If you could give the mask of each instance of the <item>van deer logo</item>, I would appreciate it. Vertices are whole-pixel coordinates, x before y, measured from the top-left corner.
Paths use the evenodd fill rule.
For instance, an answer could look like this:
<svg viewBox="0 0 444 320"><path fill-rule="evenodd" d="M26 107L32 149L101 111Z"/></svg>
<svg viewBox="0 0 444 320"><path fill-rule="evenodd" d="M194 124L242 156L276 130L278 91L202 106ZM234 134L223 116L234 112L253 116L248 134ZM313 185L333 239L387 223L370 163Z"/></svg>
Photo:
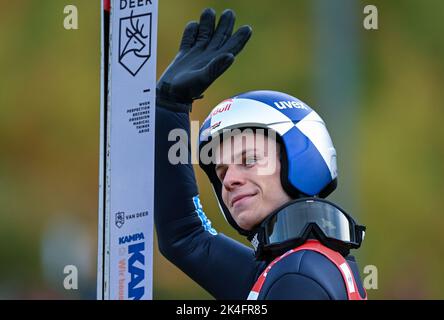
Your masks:
<svg viewBox="0 0 444 320"><path fill-rule="evenodd" d="M133 11L131 11L131 16L120 19L119 44L119 62L131 75L136 76L136 75L148 60L151 54L151 24L152 18L151 13L133 16Z"/></svg>
<svg viewBox="0 0 444 320"><path fill-rule="evenodd" d="M115 225L119 228L120 228L124 225L125 221L125 213L123 212L117 212L115 215Z"/></svg>

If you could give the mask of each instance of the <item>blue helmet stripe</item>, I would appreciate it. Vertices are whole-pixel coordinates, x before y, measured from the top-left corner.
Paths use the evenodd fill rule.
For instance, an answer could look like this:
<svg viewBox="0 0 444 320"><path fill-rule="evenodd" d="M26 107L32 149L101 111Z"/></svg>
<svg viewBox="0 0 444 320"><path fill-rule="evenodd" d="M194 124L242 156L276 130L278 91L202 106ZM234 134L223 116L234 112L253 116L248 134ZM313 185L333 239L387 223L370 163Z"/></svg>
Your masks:
<svg viewBox="0 0 444 320"><path fill-rule="evenodd" d="M288 164L288 178L291 183L304 193L311 196L319 194L322 190L332 179L330 171L322 156L314 145L298 128L294 127L286 133L283 137L284 142L289 161Z"/></svg>

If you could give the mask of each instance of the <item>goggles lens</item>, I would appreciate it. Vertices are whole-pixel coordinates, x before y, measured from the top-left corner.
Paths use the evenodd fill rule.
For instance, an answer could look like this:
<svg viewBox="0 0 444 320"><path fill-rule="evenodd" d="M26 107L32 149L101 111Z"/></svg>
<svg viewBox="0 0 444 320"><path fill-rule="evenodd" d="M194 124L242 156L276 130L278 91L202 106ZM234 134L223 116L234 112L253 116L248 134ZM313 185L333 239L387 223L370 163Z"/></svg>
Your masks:
<svg viewBox="0 0 444 320"><path fill-rule="evenodd" d="M326 237L333 238L346 242L354 242L354 223L349 216L338 208L331 204L326 202L315 200L306 200L293 203L279 211L268 219L265 228L266 241L268 245L277 244L287 240L302 237L308 225L315 224L319 227Z"/></svg>

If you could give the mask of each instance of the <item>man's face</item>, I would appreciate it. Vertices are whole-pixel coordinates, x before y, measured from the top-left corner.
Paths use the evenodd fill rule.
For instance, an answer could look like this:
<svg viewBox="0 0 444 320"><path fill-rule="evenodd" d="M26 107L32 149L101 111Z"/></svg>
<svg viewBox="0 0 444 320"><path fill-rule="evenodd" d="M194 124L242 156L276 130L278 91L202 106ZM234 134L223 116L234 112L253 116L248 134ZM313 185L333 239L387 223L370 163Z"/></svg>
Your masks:
<svg viewBox="0 0 444 320"><path fill-rule="evenodd" d="M216 173L222 184L222 199L237 224L244 230L250 230L276 209L292 199L284 192L280 179L281 165L279 159L279 146L275 140L259 132L255 133L251 131L238 134L224 139L216 149Z"/></svg>

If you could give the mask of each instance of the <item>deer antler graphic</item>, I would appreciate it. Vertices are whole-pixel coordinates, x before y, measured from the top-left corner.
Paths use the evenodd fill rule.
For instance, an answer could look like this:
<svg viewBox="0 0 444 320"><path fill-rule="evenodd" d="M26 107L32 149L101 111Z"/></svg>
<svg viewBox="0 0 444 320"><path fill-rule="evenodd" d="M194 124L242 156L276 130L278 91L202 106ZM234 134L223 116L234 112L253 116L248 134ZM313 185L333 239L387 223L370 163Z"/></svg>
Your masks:
<svg viewBox="0 0 444 320"><path fill-rule="evenodd" d="M133 14L133 10L131 13L130 21L132 29L133 29L132 32L133 35L139 35L144 39L145 39L149 36L148 35L144 36L143 34L143 30L145 25L143 23L140 29L139 28L139 24L140 20L138 18L134 27Z"/></svg>

